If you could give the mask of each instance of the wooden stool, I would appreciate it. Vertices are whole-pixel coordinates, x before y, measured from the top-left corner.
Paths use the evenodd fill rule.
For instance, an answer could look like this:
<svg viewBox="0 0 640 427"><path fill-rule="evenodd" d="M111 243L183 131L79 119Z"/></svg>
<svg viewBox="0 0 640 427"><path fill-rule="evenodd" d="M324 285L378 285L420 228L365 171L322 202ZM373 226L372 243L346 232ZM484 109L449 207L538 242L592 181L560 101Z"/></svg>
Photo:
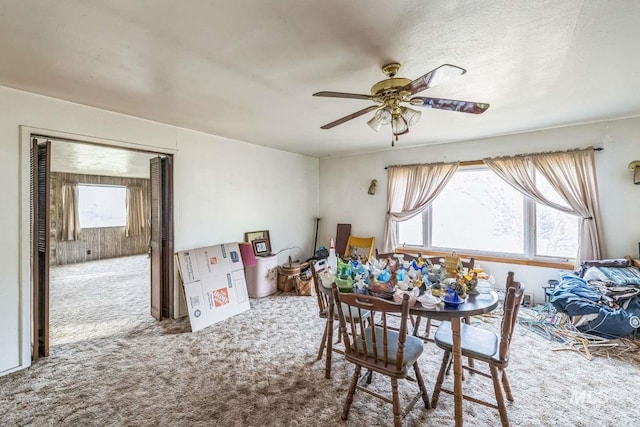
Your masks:
<svg viewBox="0 0 640 427"><path fill-rule="evenodd" d="M285 292L289 292L297 290L299 284L301 267L300 263L293 263L290 256L288 263L278 267L278 290Z"/></svg>

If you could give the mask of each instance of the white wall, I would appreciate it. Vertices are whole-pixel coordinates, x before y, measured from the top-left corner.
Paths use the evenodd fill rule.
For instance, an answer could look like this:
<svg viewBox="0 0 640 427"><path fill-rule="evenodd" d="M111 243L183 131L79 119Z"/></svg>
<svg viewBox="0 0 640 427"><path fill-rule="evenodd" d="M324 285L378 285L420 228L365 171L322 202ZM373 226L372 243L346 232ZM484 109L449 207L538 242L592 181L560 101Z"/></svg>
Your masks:
<svg viewBox="0 0 640 427"><path fill-rule="evenodd" d="M174 153L175 213L175 238L176 250L231 241L241 241L245 231L269 229L274 250L295 246L301 247L305 259L312 250L314 220L318 210L318 159L311 158L195 132L119 114L6 88L0 86L0 182L4 183L0 213L0 221L3 225L0 253L0 369L0 375L28 366L30 357L30 309L28 181L29 165L27 144L21 144L20 125L76 135L80 140L98 138L110 141L112 145Z"/></svg>
<svg viewBox="0 0 640 427"><path fill-rule="evenodd" d="M301 248L291 252L305 259L311 256L315 221L317 211L318 173L318 163L317 159L220 138L180 128L178 135L178 153L175 157L174 181L176 186L175 218L176 236L175 241L176 251L208 245L214 242L242 241L246 231L269 230L273 253L296 245Z"/></svg>
<svg viewBox="0 0 640 427"><path fill-rule="evenodd" d="M320 242L326 242L335 234L337 223L352 223L352 234L376 237L376 246L381 250L386 208L386 166L391 165L445 161L468 161L497 156L594 146L605 148L595 155L607 257L638 256L638 243L640 239L640 186L634 186L631 172L626 168L630 161L640 159L640 118L633 118L479 140L402 149L402 136L394 149L371 154L320 159L320 213L321 219ZM483 262L486 269L495 274L498 283L504 284L507 271L514 271L517 279L527 284L527 292L533 292L537 303L544 299L541 287L551 278L557 278L558 270L546 268ZM378 179L378 192L373 196L366 194L370 179Z"/></svg>

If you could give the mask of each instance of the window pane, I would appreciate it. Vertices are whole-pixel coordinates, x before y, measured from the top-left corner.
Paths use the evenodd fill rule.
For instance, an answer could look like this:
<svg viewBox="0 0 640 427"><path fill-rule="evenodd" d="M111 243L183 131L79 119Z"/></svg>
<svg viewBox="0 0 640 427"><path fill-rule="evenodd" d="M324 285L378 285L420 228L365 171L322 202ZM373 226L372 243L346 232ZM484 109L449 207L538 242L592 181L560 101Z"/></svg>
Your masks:
<svg viewBox="0 0 640 427"><path fill-rule="evenodd" d="M118 186L102 186L78 185L79 199L78 204L80 224L81 228L117 227L126 226L126 187Z"/></svg>
<svg viewBox="0 0 640 427"><path fill-rule="evenodd" d="M523 196L488 169L459 169L432 205L432 247L451 248L507 253L524 254L524 243Z"/></svg>
<svg viewBox="0 0 640 427"><path fill-rule="evenodd" d="M574 258L577 256L579 237L579 217L565 213L549 207L536 203L536 255L565 258ZM554 190L543 175L536 173L536 183L545 197L560 205L567 206L555 189Z"/></svg>
<svg viewBox="0 0 640 427"><path fill-rule="evenodd" d="M423 229L423 215L419 214L408 220L398 223L398 245L423 246L424 243L423 236L424 236Z"/></svg>

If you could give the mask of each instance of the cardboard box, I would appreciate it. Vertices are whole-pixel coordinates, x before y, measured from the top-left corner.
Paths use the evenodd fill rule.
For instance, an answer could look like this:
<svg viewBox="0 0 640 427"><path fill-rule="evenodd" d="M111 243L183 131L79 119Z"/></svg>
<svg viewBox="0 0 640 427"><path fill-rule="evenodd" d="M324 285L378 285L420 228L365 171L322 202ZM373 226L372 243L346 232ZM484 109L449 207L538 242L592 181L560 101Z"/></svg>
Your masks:
<svg viewBox="0 0 640 427"><path fill-rule="evenodd" d="M180 274L184 283L189 283L201 280L206 282L209 278L225 274L230 271L234 271L243 269L243 265L238 243L228 243L219 245L183 251L178 253L178 261Z"/></svg>
<svg viewBox="0 0 640 427"><path fill-rule="evenodd" d="M228 243L219 245L182 251L177 254L178 267L184 286L185 294L192 331L196 331L250 309L243 264L240 255L238 243Z"/></svg>
<svg viewBox="0 0 640 427"><path fill-rule="evenodd" d="M192 330L194 332L204 328L210 324L207 319L207 315L205 309L205 300L200 282L185 283L184 285L186 302Z"/></svg>

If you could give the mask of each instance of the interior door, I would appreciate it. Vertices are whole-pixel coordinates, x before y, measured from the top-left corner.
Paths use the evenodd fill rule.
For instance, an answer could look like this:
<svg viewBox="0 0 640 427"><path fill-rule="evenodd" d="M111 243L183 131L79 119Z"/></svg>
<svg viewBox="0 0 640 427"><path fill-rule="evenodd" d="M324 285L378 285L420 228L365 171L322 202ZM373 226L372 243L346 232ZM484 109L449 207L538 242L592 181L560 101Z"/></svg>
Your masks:
<svg viewBox="0 0 640 427"><path fill-rule="evenodd" d="M47 357L49 353L49 245L50 220L49 215L50 193L50 161L51 145L49 141L40 142L33 137L31 151L31 166L32 176L31 180L32 262L32 298L33 304L32 317L33 339L32 348L32 359L35 360L41 357Z"/></svg>
<svg viewBox="0 0 640 427"><path fill-rule="evenodd" d="M150 240L149 244L151 264L151 315L158 320L174 317L173 260L173 186L172 163L171 156L157 157L150 160L150 204L151 208L150 229Z"/></svg>

